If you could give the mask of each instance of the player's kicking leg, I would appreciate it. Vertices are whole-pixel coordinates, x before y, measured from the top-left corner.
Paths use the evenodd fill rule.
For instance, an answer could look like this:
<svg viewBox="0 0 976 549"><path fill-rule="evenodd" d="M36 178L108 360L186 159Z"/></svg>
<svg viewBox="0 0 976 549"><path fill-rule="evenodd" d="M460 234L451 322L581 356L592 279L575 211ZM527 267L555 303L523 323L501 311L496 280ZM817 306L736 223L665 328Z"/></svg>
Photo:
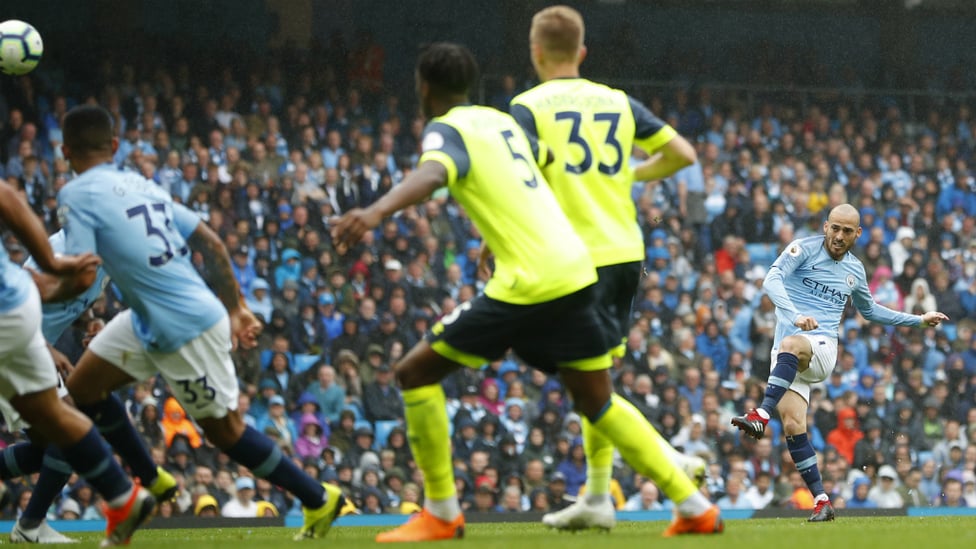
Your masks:
<svg viewBox="0 0 976 549"><path fill-rule="evenodd" d="M748 411L745 415L733 417L731 423L746 434L758 440L764 436L766 426L773 412L798 375L808 369L813 355L813 349L808 338L801 335L792 335L784 338L780 343L779 351L775 356L775 364L768 378L767 385L763 401L759 407Z"/></svg>

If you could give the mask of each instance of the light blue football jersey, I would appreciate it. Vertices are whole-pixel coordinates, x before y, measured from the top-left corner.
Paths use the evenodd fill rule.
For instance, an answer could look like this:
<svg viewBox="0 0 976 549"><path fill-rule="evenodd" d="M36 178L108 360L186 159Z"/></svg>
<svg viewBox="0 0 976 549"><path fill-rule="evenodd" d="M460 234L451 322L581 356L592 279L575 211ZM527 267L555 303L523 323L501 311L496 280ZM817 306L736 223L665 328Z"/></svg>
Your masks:
<svg viewBox="0 0 976 549"><path fill-rule="evenodd" d="M869 289L864 267L861 261L849 252L839 261L833 260L824 247L824 235L819 235L796 240L789 244L772 265L764 281L763 288L776 306L777 323L774 342L775 349L784 337L797 334L822 335L837 338L840 324L847 299L851 298L855 307L865 319L882 324L916 326L920 325L922 317L892 310L875 303ZM805 332L793 324L799 316L808 316L818 320L818 328Z"/></svg>
<svg viewBox="0 0 976 549"><path fill-rule="evenodd" d="M9 311L23 304L29 294L30 288L34 283L30 275L18 265L12 262L3 245L0 243L0 314Z"/></svg>
<svg viewBox="0 0 976 549"><path fill-rule="evenodd" d="M86 311L101 294L110 281L103 268L98 266L95 281L85 292L72 299L60 302L43 304L42 331L46 340L53 344L60 338L63 333L80 315ZM49 242L55 254L65 254L65 240L64 231L60 230L49 237ZM32 257L25 262L25 266L36 270L40 270Z"/></svg>
<svg viewBox="0 0 976 549"><path fill-rule="evenodd" d="M133 328L147 350L157 352L172 352L216 324L227 312L191 264L186 240L200 222L196 214L171 200L170 196L155 183L131 172L121 172L109 163L88 170L65 186L58 194L58 215L66 235L65 249L68 254L95 252L101 257L103 267L121 293L123 301L133 310Z"/></svg>

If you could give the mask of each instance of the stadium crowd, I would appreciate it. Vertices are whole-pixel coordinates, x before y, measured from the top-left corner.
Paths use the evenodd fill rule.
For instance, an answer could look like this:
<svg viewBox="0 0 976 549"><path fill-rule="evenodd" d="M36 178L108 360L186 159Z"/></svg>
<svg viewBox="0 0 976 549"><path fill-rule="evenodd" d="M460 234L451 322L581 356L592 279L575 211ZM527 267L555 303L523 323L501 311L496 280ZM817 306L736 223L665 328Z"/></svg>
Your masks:
<svg viewBox="0 0 976 549"><path fill-rule="evenodd" d="M699 88L639 98L698 147L699 162L664 181L638 182L632 187L647 245L647 261L625 355L613 368L616 389L646 415L675 447L708 459L707 494L723 508L812 507L812 497L792 463L774 418L770 436L758 441L738 436L729 419L761 402L777 317L761 286L767 267L792 239L819 233L829 208L848 201L859 208L864 232L857 245L877 301L902 312L944 311L952 320L938 330L887 329L850 315L844 323L837 369L811 396L809 430L834 507L976 506L976 157L976 124L969 105L935 102L916 119L907 119L895 100L868 101L840 95L805 104L770 97L751 110L736 97ZM61 116L74 104L97 101L115 115L121 142L115 163L155 181L222 235L249 306L266 324L257 350L234 352L242 392L239 405L252 425L271 436L314 477L341 485L361 513L418 511L422 487L403 427L403 406L391 372L397 361L431 326L484 288L478 262L481 240L462 210L443 192L389 220L354 250L330 244L330 217L376 200L415 166L423 124L408 92L388 91L373 61L382 48L369 41L351 49L339 69L287 73L276 67L248 72L227 67L214 73L133 65L105 66L95 92L70 95L43 74L8 81L0 100L0 174L17 187L51 232L58 230L56 193L72 176L59 150ZM475 369L461 370L446 381L459 496L465 509L489 512L545 511L565 507L578 495L586 477L579 421L560 383L513 357ZM177 476L181 489L175 501L159 506L160 515L276 516L301 512L290 497L235 464L209 444L162 383L136 385L122 397L156 461ZM615 468L613 494L618 510L669 509L656 487L621 465ZM110 289L56 345L72 359L122 306ZM73 477L51 517L99 518L91 486ZM3 513L15 517L28 499L32 478L3 485ZM517 87L514 77L489 101L503 110ZM3 240L14 261L26 260L23 248L10 238ZM193 264L204 270L203 258L194 253ZM22 435L4 431L6 444Z"/></svg>

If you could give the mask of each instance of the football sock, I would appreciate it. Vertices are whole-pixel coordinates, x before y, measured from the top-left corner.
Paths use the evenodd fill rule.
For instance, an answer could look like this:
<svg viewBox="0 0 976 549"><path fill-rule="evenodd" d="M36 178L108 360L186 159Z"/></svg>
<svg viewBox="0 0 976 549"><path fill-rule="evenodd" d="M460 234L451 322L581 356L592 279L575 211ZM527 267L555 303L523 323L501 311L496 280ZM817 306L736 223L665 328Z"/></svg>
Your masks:
<svg viewBox="0 0 976 549"><path fill-rule="evenodd" d="M584 451L585 451L587 468L585 499L592 504L601 503L607 499L609 494L609 486L612 473L612 466L614 447L610 440L600 433L587 419L583 418L581 423Z"/></svg>
<svg viewBox="0 0 976 549"><path fill-rule="evenodd" d="M448 427L448 420L445 409L446 399L441 384L433 384L403 391L407 436L418 466L422 470L424 478L424 492L427 499L425 506L435 516L443 520L450 521L456 518L460 511L457 501Z"/></svg>
<svg viewBox="0 0 976 549"><path fill-rule="evenodd" d="M32 474L40 470L45 450L44 448L28 441L16 444L6 448L0 454L0 479L5 480Z"/></svg>
<svg viewBox="0 0 976 549"><path fill-rule="evenodd" d="M129 419L122 402L115 394L110 394L106 399L86 405L79 405L78 409L91 418L99 432L128 465L144 486L151 486L157 477L157 466L143 443L142 439Z"/></svg>
<svg viewBox="0 0 976 549"><path fill-rule="evenodd" d="M326 502L326 492L321 484L307 475L289 459L283 455L279 447L268 438L248 425L242 436L233 446L226 450L227 455L239 463L247 467L257 476L265 479L295 495L306 508L317 509Z"/></svg>
<svg viewBox="0 0 976 549"><path fill-rule="evenodd" d="M88 481L110 506L121 498L127 498L133 487L132 483L115 460L109 447L93 427L78 442L60 449L62 454L73 470Z"/></svg>
<svg viewBox="0 0 976 549"><path fill-rule="evenodd" d="M53 502L69 479L73 469L65 460L59 449L53 445L49 445L43 456L39 477L34 487L33 492L23 512L19 522L24 528L36 528L46 516L48 510Z"/></svg>
<svg viewBox="0 0 976 549"><path fill-rule="evenodd" d="M681 503L696 494L701 495L684 472L669 459L671 455L663 449L667 443L656 430L633 405L615 393L598 416L590 420L592 425L617 448L624 459L640 474L654 481L665 494L680 507Z"/></svg>
<svg viewBox="0 0 976 549"><path fill-rule="evenodd" d="M784 352L778 353L776 363L768 379L767 385L763 401L760 408L766 412L766 420L770 417L778 404L796 377L799 360L797 356L793 354Z"/></svg>
<svg viewBox="0 0 976 549"><path fill-rule="evenodd" d="M825 493L820 473L818 467L816 454L812 446L809 442L807 433L795 435L786 437L787 445L791 456L797 469L815 498Z"/></svg>

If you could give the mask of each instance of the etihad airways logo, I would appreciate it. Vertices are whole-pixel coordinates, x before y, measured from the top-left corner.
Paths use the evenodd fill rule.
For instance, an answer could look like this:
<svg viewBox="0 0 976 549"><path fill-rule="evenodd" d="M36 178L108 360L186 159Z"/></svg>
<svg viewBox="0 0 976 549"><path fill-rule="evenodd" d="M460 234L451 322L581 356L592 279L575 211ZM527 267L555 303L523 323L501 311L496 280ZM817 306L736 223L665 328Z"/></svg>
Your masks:
<svg viewBox="0 0 976 549"><path fill-rule="evenodd" d="M809 294L830 302L837 305L845 305L850 294L841 291L821 282L808 278L802 278L802 285L810 290ZM850 286L850 281L847 282Z"/></svg>

